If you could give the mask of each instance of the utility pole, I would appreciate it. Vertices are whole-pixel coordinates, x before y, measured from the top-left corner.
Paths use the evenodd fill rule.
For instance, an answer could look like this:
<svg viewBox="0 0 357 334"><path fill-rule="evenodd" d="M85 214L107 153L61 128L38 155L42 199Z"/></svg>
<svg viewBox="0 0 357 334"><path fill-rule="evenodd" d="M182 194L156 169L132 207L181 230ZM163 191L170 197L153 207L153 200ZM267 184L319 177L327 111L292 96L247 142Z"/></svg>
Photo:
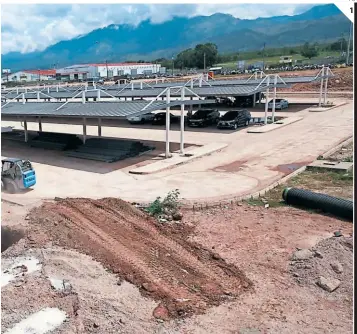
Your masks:
<svg viewBox="0 0 357 334"><path fill-rule="evenodd" d="M206 53L203 54L204 58L204 73L206 70Z"/></svg>
<svg viewBox="0 0 357 334"><path fill-rule="evenodd" d="M262 68L263 72L265 69L265 48L266 44L264 41L263 50L263 70Z"/></svg>
<svg viewBox="0 0 357 334"><path fill-rule="evenodd" d="M352 28L353 24L351 23L350 27L350 31L349 36L348 45L346 59L346 64L350 63L349 62L350 45L351 41L352 33Z"/></svg>
<svg viewBox="0 0 357 334"><path fill-rule="evenodd" d="M174 57L172 57L172 76L174 76Z"/></svg>
<svg viewBox="0 0 357 334"><path fill-rule="evenodd" d="M106 65L106 73L107 75L106 74L107 79L109 79L108 66L108 61L107 60L105 61Z"/></svg>

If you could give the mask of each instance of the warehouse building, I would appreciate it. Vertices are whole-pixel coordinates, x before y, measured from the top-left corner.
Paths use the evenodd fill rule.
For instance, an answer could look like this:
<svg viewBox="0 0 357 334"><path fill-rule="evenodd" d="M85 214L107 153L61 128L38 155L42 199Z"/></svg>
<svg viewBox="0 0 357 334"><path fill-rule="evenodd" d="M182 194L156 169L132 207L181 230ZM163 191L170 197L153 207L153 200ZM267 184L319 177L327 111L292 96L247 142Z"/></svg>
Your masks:
<svg viewBox="0 0 357 334"><path fill-rule="evenodd" d="M24 82L43 81L54 80L56 75L56 70L52 69L48 70L31 70L19 71L14 73L10 73L3 76L1 80L2 80L2 83L11 82Z"/></svg>
<svg viewBox="0 0 357 334"><path fill-rule="evenodd" d="M114 76L131 75L129 76L144 75L148 75L153 74L160 73L161 66L160 64L142 63L98 63L94 64L84 64L74 65L59 69L56 71L56 75L57 79L64 81L69 80L82 80L100 78L113 78Z"/></svg>

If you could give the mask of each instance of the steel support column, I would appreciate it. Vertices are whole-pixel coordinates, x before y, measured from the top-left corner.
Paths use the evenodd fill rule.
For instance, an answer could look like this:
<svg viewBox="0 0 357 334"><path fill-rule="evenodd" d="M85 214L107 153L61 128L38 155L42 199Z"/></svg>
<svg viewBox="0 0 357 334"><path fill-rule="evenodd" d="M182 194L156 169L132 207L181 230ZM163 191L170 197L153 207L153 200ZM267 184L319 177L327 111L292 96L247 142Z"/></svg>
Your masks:
<svg viewBox="0 0 357 334"><path fill-rule="evenodd" d="M274 81L273 96L273 100L272 117L272 122L274 123L275 116L276 102L276 98L277 90L276 85L277 87L277 80L278 76L277 73L274 77Z"/></svg>
<svg viewBox="0 0 357 334"><path fill-rule="evenodd" d="M99 102L101 98L101 93L99 89L97 92L97 101Z"/></svg>
<svg viewBox="0 0 357 334"><path fill-rule="evenodd" d="M265 100L266 98L265 105L265 112L264 122L265 126L267 123L268 111L269 95L270 76L269 75L267 78L267 86L266 95Z"/></svg>
<svg viewBox="0 0 357 334"><path fill-rule="evenodd" d="M85 95L85 91L82 91L82 104L85 104L86 101L84 100L86 100Z"/></svg>
<svg viewBox="0 0 357 334"><path fill-rule="evenodd" d="M102 136L101 125L101 118L98 118L98 137L101 137Z"/></svg>
<svg viewBox="0 0 357 334"><path fill-rule="evenodd" d="M259 105L261 105L262 96L262 92L260 92L259 95Z"/></svg>
<svg viewBox="0 0 357 334"><path fill-rule="evenodd" d="M183 154L184 154L184 125L185 127L184 120L184 112L185 106L183 103L181 106L180 124L180 153ZM182 102L184 101L185 97L185 89L183 86L181 89L181 98Z"/></svg>
<svg viewBox="0 0 357 334"><path fill-rule="evenodd" d="M168 106L166 108L166 145L165 156L166 158L170 158L171 157L170 150L170 140L169 136L170 130L170 105L169 107L170 99L170 88L168 88L166 94L166 102Z"/></svg>
<svg viewBox="0 0 357 334"><path fill-rule="evenodd" d="M327 93L328 79L327 74L328 76L328 67L326 67L326 75L325 84L324 99L324 105L326 105L327 101Z"/></svg>
<svg viewBox="0 0 357 334"><path fill-rule="evenodd" d="M39 117L38 122L39 128L39 132L42 132L42 124L41 117Z"/></svg>
<svg viewBox="0 0 357 334"><path fill-rule="evenodd" d="M256 105L256 93L254 93L253 98L253 107L257 106Z"/></svg>
<svg viewBox="0 0 357 334"><path fill-rule="evenodd" d="M83 142L85 145L87 133L86 128L86 118L83 118Z"/></svg>
<svg viewBox="0 0 357 334"><path fill-rule="evenodd" d="M25 138L25 142L28 142L28 133L27 122L25 118L24 123L24 130Z"/></svg>
<svg viewBox="0 0 357 334"><path fill-rule="evenodd" d="M321 71L321 83L320 88L319 103L319 107L321 107L322 97L323 92L323 88L324 76L325 68L324 65Z"/></svg>

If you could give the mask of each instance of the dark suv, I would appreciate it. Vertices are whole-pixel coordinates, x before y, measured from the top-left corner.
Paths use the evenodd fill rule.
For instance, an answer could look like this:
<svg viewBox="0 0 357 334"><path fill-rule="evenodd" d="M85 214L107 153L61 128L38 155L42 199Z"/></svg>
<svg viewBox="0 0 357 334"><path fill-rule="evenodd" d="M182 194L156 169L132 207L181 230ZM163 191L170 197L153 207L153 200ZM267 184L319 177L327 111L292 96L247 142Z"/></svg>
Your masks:
<svg viewBox="0 0 357 334"><path fill-rule="evenodd" d="M197 111L189 118L188 119L188 126L192 126L190 127L197 126L205 126L213 124L217 124L218 121L220 117L220 112L216 109L201 109Z"/></svg>
<svg viewBox="0 0 357 334"><path fill-rule="evenodd" d="M248 126L251 118L251 115L249 111L244 109L245 110L232 110L225 113L220 119L217 125L217 128L225 128L236 129L240 126Z"/></svg>

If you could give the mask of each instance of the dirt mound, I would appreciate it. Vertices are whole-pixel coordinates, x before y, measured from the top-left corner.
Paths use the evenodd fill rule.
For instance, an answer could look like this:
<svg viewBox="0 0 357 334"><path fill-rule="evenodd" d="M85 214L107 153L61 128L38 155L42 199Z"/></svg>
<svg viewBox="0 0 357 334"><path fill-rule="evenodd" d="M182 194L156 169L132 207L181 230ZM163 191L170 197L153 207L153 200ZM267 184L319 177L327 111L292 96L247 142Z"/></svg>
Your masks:
<svg viewBox="0 0 357 334"><path fill-rule="evenodd" d="M353 91L353 72L352 68L343 68L341 69L337 69L331 70L335 76L333 78L329 78L328 83L328 91ZM295 92L306 91L314 91L318 92L320 89L321 81L319 80L313 83L301 84L297 84L292 86L291 90ZM287 92L290 89L286 89Z"/></svg>
<svg viewBox="0 0 357 334"><path fill-rule="evenodd" d="M44 204L30 213L30 219L34 228L30 233L29 239L32 244L43 245L50 240L57 245L78 250L93 257L122 278L138 286L143 295L149 296L162 302L154 312L157 317L173 317L190 315L194 313L201 313L210 306L219 304L224 301L231 299L250 287L251 283L238 268L225 262L220 256L194 243L187 240L190 230L180 224L164 225L158 223L142 212L122 200L109 198L99 200L81 199L60 199L54 202ZM45 231L45 237L40 232Z"/></svg>
<svg viewBox="0 0 357 334"><path fill-rule="evenodd" d="M290 267L290 271L298 283L304 285L314 286L323 293L332 293L337 298L352 304L353 286L353 242L352 237L344 237L342 236L325 239L320 242L314 247L309 250L301 250L295 253ZM320 277L323 277L323 281L329 282L333 287L333 291L329 292L328 288L319 286Z"/></svg>

